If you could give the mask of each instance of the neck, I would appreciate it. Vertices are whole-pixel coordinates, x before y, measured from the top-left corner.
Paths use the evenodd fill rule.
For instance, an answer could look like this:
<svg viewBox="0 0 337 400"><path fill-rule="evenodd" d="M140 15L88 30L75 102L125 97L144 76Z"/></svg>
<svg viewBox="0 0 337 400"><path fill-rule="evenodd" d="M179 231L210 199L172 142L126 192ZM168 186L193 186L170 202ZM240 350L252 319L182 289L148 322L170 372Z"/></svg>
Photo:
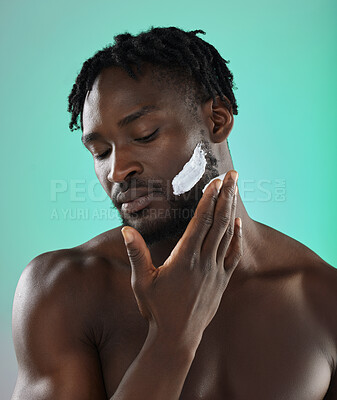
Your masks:
<svg viewBox="0 0 337 400"><path fill-rule="evenodd" d="M262 242L262 236L261 227L259 223L250 218L246 210L238 192L237 204L235 217L240 217L242 221L242 226L243 254L236 268L235 273L237 278L243 277L252 273L257 269L259 261L258 253L258 249L261 248ZM151 254L153 263L157 268L164 263L177 243L177 240L166 239L160 242L155 243L149 247Z"/></svg>

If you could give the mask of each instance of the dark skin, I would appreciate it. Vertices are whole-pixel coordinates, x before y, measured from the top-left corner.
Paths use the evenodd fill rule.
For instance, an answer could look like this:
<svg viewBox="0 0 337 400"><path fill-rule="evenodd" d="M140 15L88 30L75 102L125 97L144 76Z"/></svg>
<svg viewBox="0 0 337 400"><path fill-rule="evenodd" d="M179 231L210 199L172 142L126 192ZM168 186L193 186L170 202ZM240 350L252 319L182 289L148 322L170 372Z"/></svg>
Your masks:
<svg viewBox="0 0 337 400"><path fill-rule="evenodd" d="M110 230L77 247L41 254L29 263L19 281L13 306L13 334L20 372L12 400L67 399L153 399L168 400L273 399L337 400L337 383L335 371L337 350L337 271L301 243L249 217L228 173L218 196L215 180L200 200L195 214L180 238L168 237L147 246L139 231L146 236L169 222L158 214L134 217L118 206L129 227L122 230L133 234L133 242L125 245L120 227ZM104 189L114 202L118 193L126 189L132 179L171 181L189 159L198 141L195 132L203 131L213 153L217 159L220 174L233 169L226 142L233 126L233 115L219 99L199 105L196 119L177 97L173 89L159 90L148 69L138 82L119 69L111 68L102 72L87 97L83 112L83 137L94 131L101 135L86 146L93 155L106 153L106 157L95 161L95 171ZM149 103L161 109L143 116L123 127L117 125L122 118ZM161 194L150 206L155 210L167 210L170 202ZM139 144L135 139L151 134L159 125L161 132L153 142ZM243 221L240 232L238 216Z"/></svg>

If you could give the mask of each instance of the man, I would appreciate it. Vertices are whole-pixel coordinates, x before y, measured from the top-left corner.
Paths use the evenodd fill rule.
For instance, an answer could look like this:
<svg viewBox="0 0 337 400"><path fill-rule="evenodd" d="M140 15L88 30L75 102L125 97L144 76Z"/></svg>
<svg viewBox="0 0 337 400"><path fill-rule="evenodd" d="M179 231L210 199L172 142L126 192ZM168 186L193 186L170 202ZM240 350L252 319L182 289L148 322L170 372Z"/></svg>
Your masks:
<svg viewBox="0 0 337 400"><path fill-rule="evenodd" d="M237 106L233 91L233 76L216 50L196 35L201 31L185 32L176 28L154 28L137 36L117 35L115 44L104 49L85 62L69 97L69 110L72 114L70 129L76 129L78 116L83 133L82 141L93 156L96 175L121 215L123 226L104 233L77 247L42 254L32 260L22 274L16 292L13 309L13 333L19 368L17 384L12 399L71 399L166 400L275 399L300 400L337 399L336 359L337 347L337 271L303 244L249 217L237 191L237 178L227 144ZM201 163L191 161L198 147L207 161L204 172L194 185L190 182ZM174 178L183 173L186 186L180 195L174 194ZM226 172L225 180L214 179L203 194L203 189L210 180Z"/></svg>

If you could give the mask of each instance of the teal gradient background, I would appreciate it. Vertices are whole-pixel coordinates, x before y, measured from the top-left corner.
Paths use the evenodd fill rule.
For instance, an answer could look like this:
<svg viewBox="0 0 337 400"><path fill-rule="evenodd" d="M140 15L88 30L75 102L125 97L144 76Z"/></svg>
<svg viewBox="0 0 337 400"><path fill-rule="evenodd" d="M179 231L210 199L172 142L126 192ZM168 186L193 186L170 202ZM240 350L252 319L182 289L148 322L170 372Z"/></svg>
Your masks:
<svg viewBox="0 0 337 400"><path fill-rule="evenodd" d="M336 2L332 0L232 1L180 1L160 2L151 0L135 1L69 1L15 0L0 4L1 96L1 231L0 350L1 356L0 383L0 398L9 398L15 383L17 369L11 334L11 308L16 285L22 271L30 260L39 254L51 250L75 246L106 230L119 225L119 218L97 183L91 157L80 142L80 130L72 134L68 128L67 97L83 62L104 46L112 42L114 35L128 31L135 33L153 26L177 26L187 30L202 29L208 34L204 38L216 47L229 64L238 88L235 93L240 108L229 141L234 164L239 173L239 189L249 215L254 219L273 227L305 244L333 266L337 266L336 158L337 148L336 83L337 47ZM277 198L279 182L284 193Z"/></svg>

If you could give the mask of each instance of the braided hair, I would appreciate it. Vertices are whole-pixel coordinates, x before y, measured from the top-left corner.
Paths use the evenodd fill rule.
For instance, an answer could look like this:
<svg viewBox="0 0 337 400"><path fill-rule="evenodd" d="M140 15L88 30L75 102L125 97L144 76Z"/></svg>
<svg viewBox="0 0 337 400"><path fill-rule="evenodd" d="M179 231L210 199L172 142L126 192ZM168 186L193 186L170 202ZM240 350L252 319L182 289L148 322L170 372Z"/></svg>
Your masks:
<svg viewBox="0 0 337 400"><path fill-rule="evenodd" d="M85 61L68 97L68 110L71 114L71 120L68 127L73 131L80 128L77 121L82 112L87 92L91 90L95 79L104 68L113 67L119 67L125 70L131 78L137 79L137 74L142 75L142 64L147 63L152 65L157 69L161 70L169 77L178 80L186 86L194 89L194 102L203 102L213 97L214 102L217 95L234 114L238 115L238 106L232 89L236 89L233 77L226 64L230 62L223 59L213 46L197 36L198 33L205 34L203 30L185 31L175 27L157 28L153 27L147 31L134 36L128 33L118 35L114 37L115 43L104 48Z"/></svg>

